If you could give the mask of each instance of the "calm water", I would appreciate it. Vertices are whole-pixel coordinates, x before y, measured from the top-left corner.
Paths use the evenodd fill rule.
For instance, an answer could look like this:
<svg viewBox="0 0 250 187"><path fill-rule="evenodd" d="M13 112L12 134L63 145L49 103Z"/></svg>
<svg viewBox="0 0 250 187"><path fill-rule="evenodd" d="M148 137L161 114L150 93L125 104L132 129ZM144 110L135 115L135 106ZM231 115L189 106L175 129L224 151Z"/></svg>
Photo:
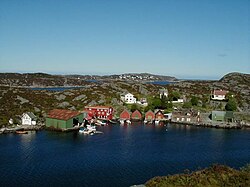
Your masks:
<svg viewBox="0 0 250 187"><path fill-rule="evenodd" d="M238 168L250 162L250 130L225 130L194 127L168 124L168 132L165 126L148 126L140 125L122 126L116 125L98 128L105 133L92 136L88 136L75 133L60 133L43 131L24 135L9 134L0 136L0 186L89 186L93 187L102 186L127 186L144 183L149 179L155 176L171 174L182 172L186 169L194 170L200 167L206 167L213 163L217 163L226 164L233 167Z"/></svg>

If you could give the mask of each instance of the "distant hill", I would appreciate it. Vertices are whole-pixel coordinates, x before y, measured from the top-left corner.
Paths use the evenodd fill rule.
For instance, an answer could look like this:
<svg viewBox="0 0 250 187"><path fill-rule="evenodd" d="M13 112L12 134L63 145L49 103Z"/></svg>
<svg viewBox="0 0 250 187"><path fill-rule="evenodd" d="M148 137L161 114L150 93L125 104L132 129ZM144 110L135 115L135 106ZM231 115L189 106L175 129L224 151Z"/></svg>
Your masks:
<svg viewBox="0 0 250 187"><path fill-rule="evenodd" d="M26 73L22 74L18 73L0 73L0 84L1 86L20 87L45 87L52 86L50 87L65 86L80 86L87 83L83 80L81 80L73 78L68 78L64 76L58 75L53 75L42 73Z"/></svg>
<svg viewBox="0 0 250 187"><path fill-rule="evenodd" d="M250 74L246 74L235 72L227 74L226 75L222 77L219 81L221 82L233 84L237 83L238 84L242 84L250 86Z"/></svg>
<svg viewBox="0 0 250 187"><path fill-rule="evenodd" d="M80 86L88 84L89 83L85 81L87 80L100 80L105 81L112 80L135 81L143 81L141 82L150 81L178 81L175 77L159 75L155 75L146 73L134 74L133 73L117 75L107 75L103 76L95 75L53 75L42 73L26 73L22 74L18 73L0 73L0 85L5 86L13 86L28 87L30 86L35 87L58 86Z"/></svg>

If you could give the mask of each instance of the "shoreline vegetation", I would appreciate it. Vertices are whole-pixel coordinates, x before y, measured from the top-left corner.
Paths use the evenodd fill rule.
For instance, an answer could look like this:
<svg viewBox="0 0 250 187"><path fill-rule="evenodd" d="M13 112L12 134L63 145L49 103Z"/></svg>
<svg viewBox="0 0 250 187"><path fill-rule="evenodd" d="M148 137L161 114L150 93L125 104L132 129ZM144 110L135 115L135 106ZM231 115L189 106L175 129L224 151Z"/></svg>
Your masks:
<svg viewBox="0 0 250 187"><path fill-rule="evenodd" d="M237 186L246 187L250 186L250 164L248 164L238 170L224 165L221 165L216 164L204 169L200 169L191 173L189 170L185 170L184 173L180 174L171 175L165 176L158 176L151 179L145 183L145 187L163 187L186 186L190 186L194 187L203 186L211 186L215 187L226 186ZM138 185L133 185L136 186Z"/></svg>

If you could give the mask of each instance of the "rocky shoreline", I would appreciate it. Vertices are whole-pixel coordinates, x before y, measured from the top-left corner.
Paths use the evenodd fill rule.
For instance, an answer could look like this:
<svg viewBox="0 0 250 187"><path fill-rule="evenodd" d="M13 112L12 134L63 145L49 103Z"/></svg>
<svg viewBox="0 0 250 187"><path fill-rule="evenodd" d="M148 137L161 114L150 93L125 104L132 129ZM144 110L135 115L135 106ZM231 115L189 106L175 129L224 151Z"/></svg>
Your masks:
<svg viewBox="0 0 250 187"><path fill-rule="evenodd" d="M16 133L18 131L39 131L45 129L45 124L41 124L39 125L19 125L15 127L8 127L10 128L5 127L0 129L0 134Z"/></svg>

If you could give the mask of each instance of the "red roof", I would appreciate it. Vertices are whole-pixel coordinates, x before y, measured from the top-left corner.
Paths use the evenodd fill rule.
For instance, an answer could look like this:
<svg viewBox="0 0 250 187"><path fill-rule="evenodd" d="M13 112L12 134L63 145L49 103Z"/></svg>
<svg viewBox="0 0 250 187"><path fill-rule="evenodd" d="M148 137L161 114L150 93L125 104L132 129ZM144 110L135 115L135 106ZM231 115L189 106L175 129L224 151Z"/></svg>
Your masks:
<svg viewBox="0 0 250 187"><path fill-rule="evenodd" d="M225 95L229 92L228 91L222 90L214 90L213 95Z"/></svg>
<svg viewBox="0 0 250 187"><path fill-rule="evenodd" d="M108 109L112 107L107 106L87 106L84 108L88 108L99 109Z"/></svg>
<svg viewBox="0 0 250 187"><path fill-rule="evenodd" d="M131 118L134 119L141 119L142 117L141 113L139 112L141 111L136 110L131 114Z"/></svg>
<svg viewBox="0 0 250 187"><path fill-rule="evenodd" d="M48 118L52 118L62 120L67 120L77 116L81 114L80 112L76 111L67 110L59 109L53 109L55 110L51 110L48 115Z"/></svg>
<svg viewBox="0 0 250 187"><path fill-rule="evenodd" d="M120 115L120 119L130 119L130 113L126 110L124 110Z"/></svg>
<svg viewBox="0 0 250 187"><path fill-rule="evenodd" d="M145 118L148 119L150 115L150 117L153 117L149 119L154 119L155 117L154 111L153 113L150 109L147 113L146 111Z"/></svg>

